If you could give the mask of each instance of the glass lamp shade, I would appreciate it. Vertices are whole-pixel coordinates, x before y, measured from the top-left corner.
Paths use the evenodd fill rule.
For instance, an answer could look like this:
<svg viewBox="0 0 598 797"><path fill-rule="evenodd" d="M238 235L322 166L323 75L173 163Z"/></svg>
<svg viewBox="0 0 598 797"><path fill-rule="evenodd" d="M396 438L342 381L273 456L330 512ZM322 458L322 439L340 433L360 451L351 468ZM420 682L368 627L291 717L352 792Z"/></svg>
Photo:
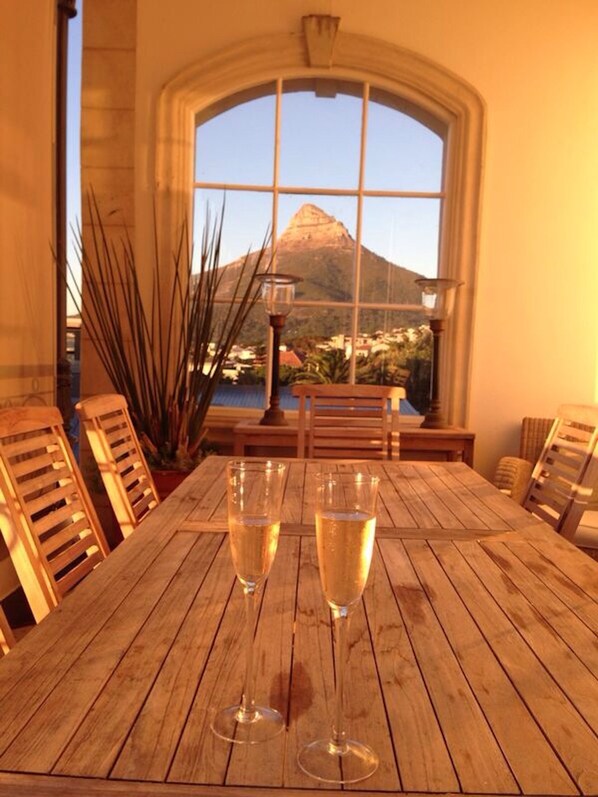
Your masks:
<svg viewBox="0 0 598 797"><path fill-rule="evenodd" d="M279 274L270 274L258 275L258 279L262 282L262 287L261 294L266 312L269 316L287 316L291 311L293 307L295 295L295 287L297 282L301 281L301 278L291 275L277 273Z"/></svg>
<svg viewBox="0 0 598 797"><path fill-rule="evenodd" d="M464 283L455 280L446 278L422 278L414 281L422 288L422 304L426 313L433 319L446 319L451 315L454 305L456 289Z"/></svg>

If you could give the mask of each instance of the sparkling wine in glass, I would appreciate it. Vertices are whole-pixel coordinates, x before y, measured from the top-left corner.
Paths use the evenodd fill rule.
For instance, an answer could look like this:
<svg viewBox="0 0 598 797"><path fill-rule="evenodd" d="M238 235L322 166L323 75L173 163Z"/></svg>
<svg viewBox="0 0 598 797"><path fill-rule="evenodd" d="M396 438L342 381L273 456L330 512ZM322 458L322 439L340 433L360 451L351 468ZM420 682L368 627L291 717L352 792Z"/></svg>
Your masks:
<svg viewBox="0 0 598 797"><path fill-rule="evenodd" d="M245 684L240 705L229 706L216 713L211 724L213 732L221 738L231 742L250 744L268 740L279 734L284 728L284 718L275 709L255 704L253 671L256 591L265 581L270 571L277 550L286 464L269 461L233 460L227 466L228 519L230 548L235 571L244 593L246 618L246 663Z"/></svg>
<svg viewBox="0 0 598 797"><path fill-rule="evenodd" d="M317 474L316 479L316 534L319 568L323 592L331 610L334 624L336 685L335 710L330 737L314 741L302 748L298 756L298 764L305 773L321 781L333 783L353 783L369 777L378 768L378 756L370 747L356 740L347 738L344 726L343 702L348 629L352 610L360 599L368 577L374 545L376 520L375 509L379 479L368 474L340 472Z"/></svg>

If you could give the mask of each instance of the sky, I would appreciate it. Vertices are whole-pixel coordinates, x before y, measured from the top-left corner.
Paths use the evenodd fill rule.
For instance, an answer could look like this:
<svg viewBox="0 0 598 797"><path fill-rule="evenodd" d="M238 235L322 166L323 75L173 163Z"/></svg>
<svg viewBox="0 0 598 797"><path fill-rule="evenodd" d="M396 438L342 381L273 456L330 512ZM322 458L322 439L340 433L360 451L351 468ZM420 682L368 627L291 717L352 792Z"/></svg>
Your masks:
<svg viewBox="0 0 598 797"><path fill-rule="evenodd" d="M280 139L279 184L283 186L354 189L358 186L362 98L340 93L334 99L315 96L314 92L300 91L283 93ZM198 126L196 180L204 182L272 184L275 98L270 94L236 106ZM422 124L380 102L369 101L364 181L365 189L434 192L440 190L442 163L442 140ZM427 276L437 275L440 200L436 199L365 197L363 207L362 244L392 262ZM81 218L80 167L81 36L85 0L78 0L78 14L69 22L69 51L67 113L67 216L69 227L77 226ZM227 263L258 247L271 224L271 194L227 191L222 262ZM355 197L281 193L279 200L279 236L304 202L311 202L343 222L354 239L358 203ZM199 226L208 203L213 212L221 208L223 191L196 189L194 218ZM69 261L76 268L76 255L70 242ZM69 296L68 313L75 312Z"/></svg>
<svg viewBox="0 0 598 797"><path fill-rule="evenodd" d="M333 99L318 97L311 91L283 93L280 140L279 185L293 187L357 189L359 176L361 98L340 94ZM274 123L275 98L271 95L236 106L199 126L196 138L196 180L201 182L244 183L251 185L270 185L273 180ZM365 155L364 187L368 189L420 192L436 192L440 190L442 164L442 140L416 120L372 100L368 107L368 131ZM440 203L438 199L365 197L363 208L362 244L393 262L430 276L437 272L438 232ZM271 198L266 194L227 191L224 235L228 238L224 261L241 256L271 220ZM354 239L357 210L356 197L305 194L281 194L279 202L279 235L284 230L293 215L304 202L311 202L343 222ZM196 219L204 216L206 202L220 208L223 192L198 190L196 200Z"/></svg>

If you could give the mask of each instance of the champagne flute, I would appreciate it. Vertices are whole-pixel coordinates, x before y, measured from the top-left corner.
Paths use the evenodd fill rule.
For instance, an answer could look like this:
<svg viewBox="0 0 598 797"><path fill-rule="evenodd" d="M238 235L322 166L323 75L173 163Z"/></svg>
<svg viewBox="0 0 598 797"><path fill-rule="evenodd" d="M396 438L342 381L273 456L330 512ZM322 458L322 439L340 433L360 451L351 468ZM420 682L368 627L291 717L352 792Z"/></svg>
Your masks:
<svg viewBox="0 0 598 797"><path fill-rule="evenodd" d="M284 719L276 709L255 705L253 661L254 657L255 603L256 590L266 581L277 550L286 464L269 461L232 460L227 465L228 520L230 548L235 571L244 593L246 620L246 665L245 682L241 704L227 707L216 713L211 724L212 731L219 737L230 742L252 744L270 739L279 734L284 729Z"/></svg>
<svg viewBox="0 0 598 797"><path fill-rule="evenodd" d="M375 509L379 479L364 473L320 473L316 477L316 535L320 577L324 594L331 610L334 623L336 688L334 717L330 737L311 742L298 753L298 764L305 773L321 781L340 784L357 782L371 776L378 766L378 756L370 747L358 741L347 738L344 726L343 699L348 630L352 611L360 600L369 572L374 543L376 518Z"/></svg>

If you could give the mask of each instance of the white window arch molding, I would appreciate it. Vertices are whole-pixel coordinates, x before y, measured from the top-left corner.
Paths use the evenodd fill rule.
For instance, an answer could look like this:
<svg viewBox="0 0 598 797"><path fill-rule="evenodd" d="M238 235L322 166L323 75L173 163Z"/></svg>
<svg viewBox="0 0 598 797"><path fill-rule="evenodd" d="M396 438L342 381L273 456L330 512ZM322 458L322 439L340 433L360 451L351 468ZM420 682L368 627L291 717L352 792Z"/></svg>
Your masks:
<svg viewBox="0 0 598 797"><path fill-rule="evenodd" d="M301 34L283 34L260 37L232 46L185 69L166 84L159 97L156 136L156 199L164 258L161 262L169 262L180 221L192 207L196 114L232 94L281 78L321 77L364 81L402 97L438 123L445 130L444 199L440 233L439 275L456 279L465 283L458 292L455 310L445 334L442 369L443 403L450 424L464 426L467 421L474 304L475 297L485 114L485 104L475 89L457 76L424 57L381 40L337 31L331 66L310 66L305 36Z"/></svg>

